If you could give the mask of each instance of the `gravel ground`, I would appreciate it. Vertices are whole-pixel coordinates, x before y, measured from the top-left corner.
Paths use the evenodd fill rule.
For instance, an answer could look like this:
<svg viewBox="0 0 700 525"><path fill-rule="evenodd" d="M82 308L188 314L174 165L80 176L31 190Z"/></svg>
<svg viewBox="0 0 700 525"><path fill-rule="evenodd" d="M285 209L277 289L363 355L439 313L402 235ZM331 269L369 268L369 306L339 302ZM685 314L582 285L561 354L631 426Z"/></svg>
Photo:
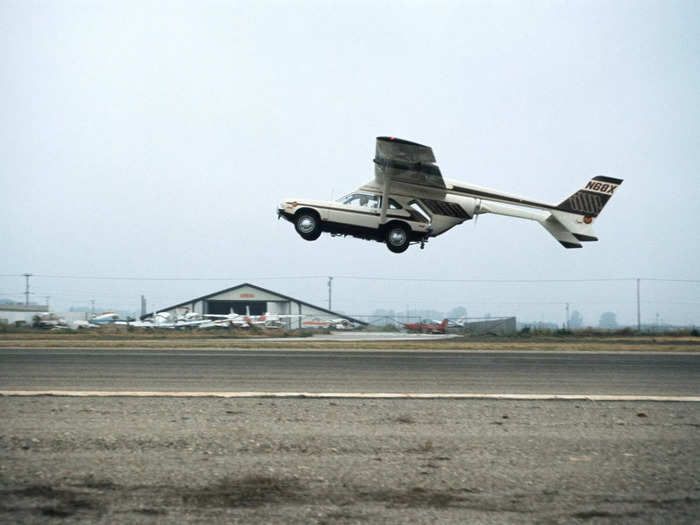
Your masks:
<svg viewBox="0 0 700 525"><path fill-rule="evenodd" d="M223 399L19 397L1 397L0 406L0 521L7 523L172 523L249 522L286 523L623 523L696 523L700 514L700 403L575 402L571 401Z"/></svg>

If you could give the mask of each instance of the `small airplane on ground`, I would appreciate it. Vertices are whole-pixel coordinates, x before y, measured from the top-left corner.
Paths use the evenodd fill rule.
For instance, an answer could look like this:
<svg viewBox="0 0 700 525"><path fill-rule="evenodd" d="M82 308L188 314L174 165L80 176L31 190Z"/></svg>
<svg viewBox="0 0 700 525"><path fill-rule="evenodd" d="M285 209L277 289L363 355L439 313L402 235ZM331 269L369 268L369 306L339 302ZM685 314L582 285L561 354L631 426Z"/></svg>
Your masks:
<svg viewBox="0 0 700 525"><path fill-rule="evenodd" d="M265 314L258 316L249 316L249 318L253 324L261 324L267 328L282 328L284 325L283 321L286 319L290 319L304 317L300 314L279 314L266 312Z"/></svg>
<svg viewBox="0 0 700 525"><path fill-rule="evenodd" d="M78 329L95 328L115 324L115 325L132 323L135 321L131 318L124 320L118 313L112 312L103 312L102 314L94 315L89 320L77 320L72 323L74 329Z"/></svg>
<svg viewBox="0 0 700 525"><path fill-rule="evenodd" d="M75 320L72 324L72 328L78 330L94 328L96 328L101 325L91 324L89 321L85 320Z"/></svg>
<svg viewBox="0 0 700 525"><path fill-rule="evenodd" d="M485 213L490 213L537 221L565 248L581 248L583 242L598 241L591 226L623 180L605 176L595 176L581 189L558 204L548 204L522 197L443 178L432 150L429 146L392 137L378 137L376 141L375 178L336 202L302 199L286 199L278 206L277 215L293 223L298 234L307 241L317 240L322 232L384 242L392 252L401 253L412 243L419 243L422 249L429 238L443 234L455 226Z"/></svg>
<svg viewBox="0 0 700 525"><path fill-rule="evenodd" d="M207 318L207 322L200 325L200 328L214 328L218 327L239 328L249 328L251 325L243 315L237 314L231 310L229 314L203 314L203 317Z"/></svg>
<svg viewBox="0 0 700 525"><path fill-rule="evenodd" d="M120 320L120 315L114 312L103 312L103 313L95 316L89 319L89 323L95 325L104 325L111 324L119 320Z"/></svg>
<svg viewBox="0 0 700 525"><path fill-rule="evenodd" d="M115 324L143 328L185 329L198 327L203 324L209 321L202 318L201 314L191 312L181 315L168 312L156 312L145 319L136 321L130 319L125 321L123 320L116 321Z"/></svg>
<svg viewBox="0 0 700 525"><path fill-rule="evenodd" d="M337 330L347 330L355 328L355 324L348 320L343 318L329 319L315 317L302 322L302 326L309 328L329 328Z"/></svg>
<svg viewBox="0 0 700 525"><path fill-rule="evenodd" d="M434 321L426 319L416 323L404 323L403 327L412 332L423 333L443 334L446 333L448 323L448 319L445 319L441 322Z"/></svg>
<svg viewBox="0 0 700 525"><path fill-rule="evenodd" d="M237 314L232 310L227 314L204 314L203 317L211 318L216 320L202 326L202 328L209 328L219 326L225 326L237 328L259 327L272 328L283 328L283 319L299 318L304 316L300 314L285 314L271 313L267 312L261 315L251 315L247 307L246 314Z"/></svg>
<svg viewBox="0 0 700 525"><path fill-rule="evenodd" d="M42 313L38 314L33 317L33 326L40 328L64 328L68 327L66 321L55 313L47 312Z"/></svg>

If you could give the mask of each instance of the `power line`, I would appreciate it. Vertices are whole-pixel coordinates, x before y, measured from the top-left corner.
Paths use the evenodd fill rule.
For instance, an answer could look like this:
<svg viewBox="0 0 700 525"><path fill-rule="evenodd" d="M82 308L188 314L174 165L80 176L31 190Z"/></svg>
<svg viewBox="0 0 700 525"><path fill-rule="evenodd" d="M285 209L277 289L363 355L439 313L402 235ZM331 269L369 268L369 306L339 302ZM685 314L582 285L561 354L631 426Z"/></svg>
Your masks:
<svg viewBox="0 0 700 525"><path fill-rule="evenodd" d="M700 283L700 280L673 279L653 278L640 278L641 281L649 281L670 282L692 283Z"/></svg>
<svg viewBox="0 0 700 525"><path fill-rule="evenodd" d="M335 279L411 282L477 283L527 283L590 282L633 282L637 280L644 281L689 283L700 283L700 280L692 279L643 278L633 277L595 278L549 279L457 279L410 277L394 277L351 275L335 275ZM34 277L53 279L138 281L235 281L327 279L328 275L315 275L239 277L150 277L116 276L64 275L39 274L33 274ZM14 277L25 276L25 274L0 274L0 277Z"/></svg>
<svg viewBox="0 0 700 525"><path fill-rule="evenodd" d="M263 277L194 277L128 277L106 276L79 276L57 275L51 275L35 274L35 277L63 279L105 280L145 281L238 281L261 280L286 280L309 279L326 279L328 276L291 276L287 277L283 276Z"/></svg>
<svg viewBox="0 0 700 525"><path fill-rule="evenodd" d="M584 278L574 279L447 279L425 278L397 278L354 276L342 276L335 276L340 279L357 280L405 281L412 282L433 282L456 283L532 283L555 282L590 282L633 281L637 278L592 278L588 279Z"/></svg>
<svg viewBox="0 0 700 525"><path fill-rule="evenodd" d="M674 282L693 283L700 283L700 280L667 279L661 278L640 278L630 277L608 278L587 278L565 279L449 279L427 278L374 277L372 276L347 276L339 275L334 278L353 280L370 280L393 281L430 282L461 283L545 283L550 282L554 283L559 282L632 282L637 280L644 281Z"/></svg>

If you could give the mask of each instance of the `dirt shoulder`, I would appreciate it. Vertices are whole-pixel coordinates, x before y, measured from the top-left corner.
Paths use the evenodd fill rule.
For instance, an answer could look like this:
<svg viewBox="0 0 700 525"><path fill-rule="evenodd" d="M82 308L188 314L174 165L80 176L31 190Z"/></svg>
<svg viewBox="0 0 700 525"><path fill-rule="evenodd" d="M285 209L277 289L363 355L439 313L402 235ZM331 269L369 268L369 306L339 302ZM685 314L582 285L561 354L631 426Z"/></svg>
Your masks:
<svg viewBox="0 0 700 525"><path fill-rule="evenodd" d="M700 512L700 462L697 452L700 426L700 403L553 401L343 400L56 398L0 398L3 426L0 435L0 521L10 523L84 522L163 523L585 523L589 522L692 523Z"/></svg>

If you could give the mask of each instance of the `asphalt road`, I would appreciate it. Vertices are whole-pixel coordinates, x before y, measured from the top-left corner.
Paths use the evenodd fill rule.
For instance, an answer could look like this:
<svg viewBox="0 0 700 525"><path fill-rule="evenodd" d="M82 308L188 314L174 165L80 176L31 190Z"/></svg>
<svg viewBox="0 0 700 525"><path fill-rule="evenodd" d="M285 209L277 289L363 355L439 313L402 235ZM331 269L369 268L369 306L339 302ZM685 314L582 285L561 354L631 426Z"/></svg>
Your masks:
<svg viewBox="0 0 700 525"><path fill-rule="evenodd" d="M506 353L366 351L228 350L135 350L1 349L0 354L0 390L71 390L217 392L296 392L439 393L637 395L696 396L700 394L700 354L600 353Z"/></svg>

